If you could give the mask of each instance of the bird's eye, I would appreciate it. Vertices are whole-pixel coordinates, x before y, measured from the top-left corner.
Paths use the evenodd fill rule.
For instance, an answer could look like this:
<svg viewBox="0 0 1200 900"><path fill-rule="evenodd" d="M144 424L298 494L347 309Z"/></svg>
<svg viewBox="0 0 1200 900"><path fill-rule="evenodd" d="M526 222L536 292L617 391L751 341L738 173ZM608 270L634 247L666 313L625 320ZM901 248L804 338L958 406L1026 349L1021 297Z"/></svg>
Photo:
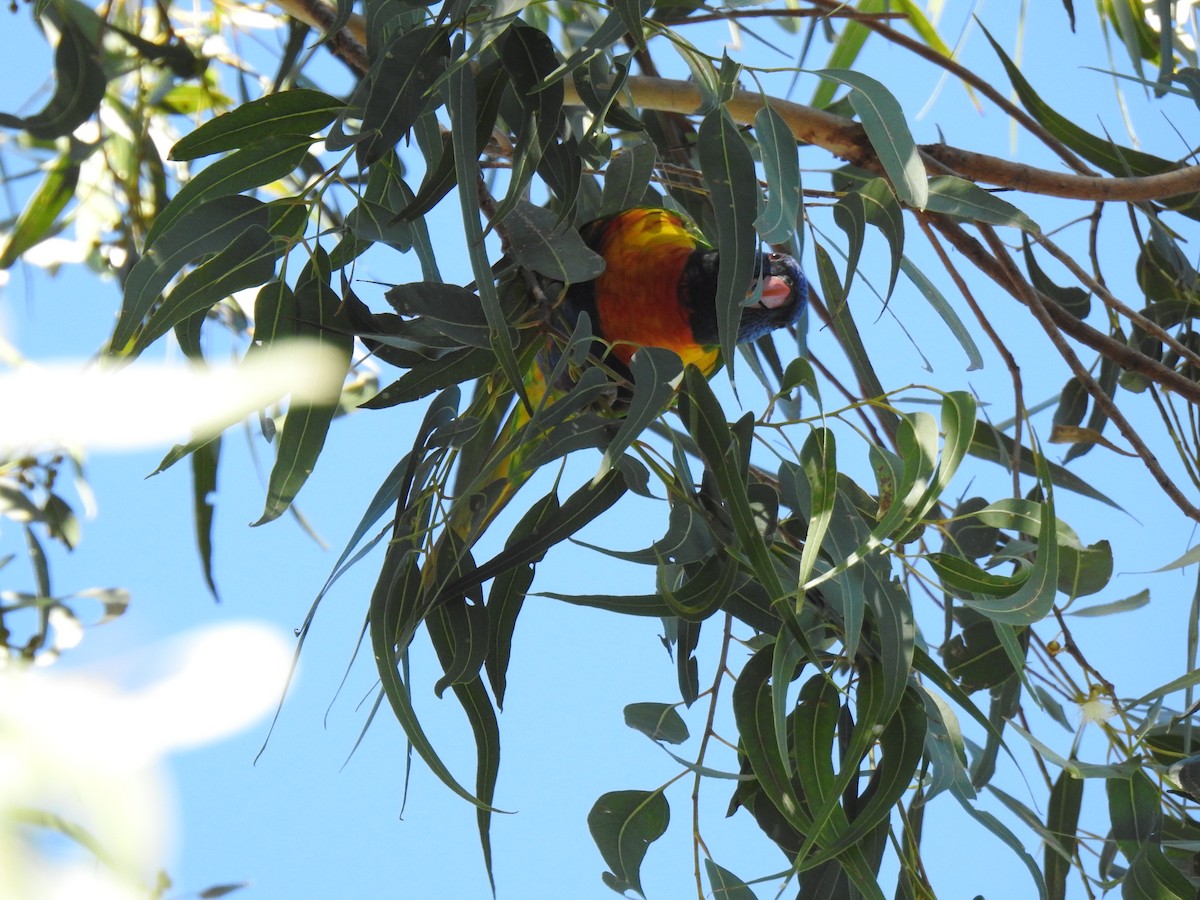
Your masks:
<svg viewBox="0 0 1200 900"><path fill-rule="evenodd" d="M778 262L782 260L784 254L772 252L774 253L769 254L768 259L772 262Z"/></svg>

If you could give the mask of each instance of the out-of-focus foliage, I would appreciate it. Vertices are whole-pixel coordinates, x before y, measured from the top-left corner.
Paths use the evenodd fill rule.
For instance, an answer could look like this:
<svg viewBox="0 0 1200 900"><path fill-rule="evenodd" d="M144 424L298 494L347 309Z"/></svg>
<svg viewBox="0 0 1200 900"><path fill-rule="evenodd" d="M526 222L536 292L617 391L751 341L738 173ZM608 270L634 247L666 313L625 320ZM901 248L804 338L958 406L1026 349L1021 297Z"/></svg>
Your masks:
<svg viewBox="0 0 1200 900"><path fill-rule="evenodd" d="M288 512L345 410L416 406L423 419L367 509L320 596L372 547L384 547L376 590L363 602L382 695L418 755L454 794L475 805L488 878L502 706L519 613L543 556L593 521L616 522L632 498L657 502L663 536L640 552L596 550L654 570L655 593L616 597L585 581L557 601L661 620L678 668L678 703L631 702L627 724L666 746L701 790L728 794L730 815L750 816L787 860L775 887L802 897L931 897L938 878L921 861L923 809L954 800L1024 862L1039 896L1059 897L1080 880L1094 896L1119 884L1124 897L1196 895L1193 733L1179 699L1200 679L1193 670L1133 701L1105 678L1103 656L1075 643L1063 614L1110 615L1143 606L1148 596L1086 606L1111 580L1115 536L1088 544L1055 512L1067 492L1111 507L1105 484L1085 481L1069 463L1096 452L1151 474L1184 523L1200 520L1200 351L1195 252L1200 170L1172 157L1120 144L1051 104L992 34L989 58L1010 81L999 86L955 61L936 25L912 2L801 0L773 9L674 4L282 2L289 32L275 57L238 58L225 38L274 16L236 3L202 11L118 1L94 11L73 0L42 0L31 8L55 48L53 92L33 115L3 114L5 173L37 168L38 184L5 231L0 266L81 260L121 282L123 303L102 351L117 365L168 339L199 362L216 339L248 358L297 335L320 343L341 362L322 395L260 416L275 456L259 525ZM649 203L688 211L736 270L754 253L736 222L806 261L814 288L810 309L840 355L836 363L806 354L803 330L743 347L712 382L653 353L634 359L634 384L585 359L591 332L566 333L554 312L564 285L596 277L596 261L575 230L598 215ZM1054 169L1021 166L971 148L915 143L910 117L863 52L876 43L950 75L1059 160ZM916 339L922 352L982 364L982 346L1010 364L1012 392L981 401L1016 413L1002 423L966 390L893 384L866 352L860 328L874 316L860 296L894 297L900 286L925 299L955 341ZM40 540L72 541L74 517L55 489L61 457L4 461L3 513L25 532L37 591L5 595L0 634L9 650L34 656L73 598L54 598ZM1157 95L1200 96L1190 3L1100 3L1111 44L1129 51L1119 73ZM639 891L646 848L681 818L671 783L652 789L616 784L585 814L612 888ZM1024 395L1022 347L1005 345L960 270L991 278L1009 316L1050 340L1061 359L1051 401ZM790 72L747 69L689 39L691 26L717 18L750 35L765 14L795 39ZM449 689L466 713L479 751L475 783L459 784L420 725L412 694ZM208 571L212 509L205 504L221 463L219 441L203 436L170 451L162 468L191 459L198 543ZM565 473L498 536L496 511L532 472L605 451L596 477ZM355 273L366 254L407 257L415 277L373 308L356 294ZM752 897L694 821L697 895ZM992 784L997 760L1027 742L1040 763L1026 778L1037 800L1016 799ZM678 708L730 703L735 733L691 733ZM553 404L530 391L539 354L576 376ZM438 653L441 673L409 672L408 648L423 629ZM1014 813L1045 853L975 803L986 789ZM20 640L6 623L19 606L38 609L41 624ZM1028 726L1027 710L1076 732L1067 745ZM1083 727L1104 733L1106 757L1078 759ZM886 281L872 280L864 264L865 244L887 250ZM731 422L719 390L732 379L750 411ZM815 74L809 106L787 101L788 78ZM968 496L973 473L1008 471L1004 487ZM720 659L697 657L701 629L722 631ZM1031 195L1058 198L1054 221L1021 208ZM917 629L916 606L941 609L939 633ZM1106 287L1119 273L1143 293L1123 302ZM1102 254L1098 236L1120 230L1127 255ZM430 225L449 210L462 224L453 242ZM445 283L441 273L465 259L473 284ZM1130 424L1129 412L1149 408L1158 420L1153 431ZM1062 464L1046 458L1042 442L1070 443ZM1081 819L1085 787L1108 802ZM735 317L740 285L718 299ZM1063 40L1079 11L1063 3ZM943 268L914 264L917 246Z"/></svg>

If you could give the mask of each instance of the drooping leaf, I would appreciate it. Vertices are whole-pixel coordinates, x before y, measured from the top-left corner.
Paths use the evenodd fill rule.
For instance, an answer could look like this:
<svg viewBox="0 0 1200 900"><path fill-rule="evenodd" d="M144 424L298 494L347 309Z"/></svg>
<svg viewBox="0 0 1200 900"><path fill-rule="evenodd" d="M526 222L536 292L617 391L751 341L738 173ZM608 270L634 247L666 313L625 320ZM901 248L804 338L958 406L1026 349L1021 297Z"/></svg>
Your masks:
<svg viewBox="0 0 1200 900"><path fill-rule="evenodd" d="M717 864L711 858L706 858L704 862L714 900L756 900L755 894L745 883L730 872Z"/></svg>
<svg viewBox="0 0 1200 900"><path fill-rule="evenodd" d="M369 92L362 115L362 132L365 138L355 146L359 165L365 168L382 157L407 133L419 116L431 103L430 90L445 69L450 50L445 30L436 25L408 30L398 30L375 58L376 62L369 74Z"/></svg>
<svg viewBox="0 0 1200 900"><path fill-rule="evenodd" d="M640 874L641 865L650 844L664 834L670 819L669 804L661 791L624 790L605 793L597 800L588 815L589 830L614 878L613 887L623 894L628 888L642 893Z"/></svg>
<svg viewBox="0 0 1200 900"><path fill-rule="evenodd" d="M705 116L698 130L697 147L704 182L708 190L717 223L716 245L721 259L716 290L717 322L723 359L731 366L741 307L752 279L756 245L754 223L757 216L758 196L757 180L752 156L738 128L724 110L714 110Z"/></svg>
<svg viewBox="0 0 1200 900"><path fill-rule="evenodd" d="M239 235L252 230L257 234L266 234L270 223L269 211L263 203L250 197L235 195L215 199L192 210L159 238L157 244L143 255L133 267L126 282L123 303L111 341L113 352L119 352L126 348L140 325L172 278L187 264L200 257L225 250ZM166 333L174 324L173 320L159 333Z"/></svg>
<svg viewBox="0 0 1200 900"><path fill-rule="evenodd" d="M1048 892L1051 900L1063 900L1066 895L1066 881L1072 867L1071 862L1078 842L1077 831L1084 787L1083 779L1072 777L1065 769L1059 775L1052 786L1046 820L1046 830L1051 837L1046 846L1044 862Z"/></svg>
<svg viewBox="0 0 1200 900"><path fill-rule="evenodd" d="M657 159L657 149L651 141L642 141L624 148L614 156L605 174L601 206L598 215L603 216L613 215L639 204L644 197Z"/></svg>
<svg viewBox="0 0 1200 900"><path fill-rule="evenodd" d="M795 138L783 118L769 105L765 105L755 114L754 125L764 168L768 190L767 203L755 223L756 228L763 240L773 244L786 243L799 228L802 192L800 172Z"/></svg>
<svg viewBox="0 0 1200 900"><path fill-rule="evenodd" d="M60 34L54 57L55 92L41 112L25 117L0 112L0 126L25 130L37 140L52 140L72 133L98 110L107 89L107 76L103 67L97 32L91 35L71 16L55 15ZM95 13L88 9L87 14L96 19Z"/></svg>
<svg viewBox="0 0 1200 900"><path fill-rule="evenodd" d="M275 519L288 508L311 473L323 448L329 426L337 409L345 372L349 368L353 340L342 321L341 302L328 283L327 257L318 252L306 267L295 288L295 333L335 349L344 361L344 367L330 373L322 401L310 403L292 403L279 436L275 462L272 468L263 515L253 524L260 525Z"/></svg>
<svg viewBox="0 0 1200 900"><path fill-rule="evenodd" d="M505 221L509 242L509 250L517 263L554 281L565 283L575 283L593 280L604 271L604 259L586 245L580 235L568 221L562 220L550 210L519 200Z"/></svg>
<svg viewBox="0 0 1200 900"><path fill-rule="evenodd" d="M930 212L946 214L955 218L995 225L1015 227L1035 234L1040 232L1038 225L1027 215L1012 204L972 182L951 175L940 175L930 179L928 203L926 209Z"/></svg>
<svg viewBox="0 0 1200 900"><path fill-rule="evenodd" d="M452 69L447 85L446 100L450 115L455 178L457 182L465 239L472 270L491 333L491 348L509 384L525 403L522 373L510 338L484 243L483 230L480 223L476 186L480 173L476 140L476 123L477 101L475 76L467 65ZM464 43L460 36L452 51L452 58L461 57Z"/></svg>
<svg viewBox="0 0 1200 900"><path fill-rule="evenodd" d="M821 77L844 83L851 87L850 100L885 171L902 202L918 210L925 209L929 198L929 188L924 164L910 132L901 107L890 91L876 79L857 71L830 68L816 71Z"/></svg>

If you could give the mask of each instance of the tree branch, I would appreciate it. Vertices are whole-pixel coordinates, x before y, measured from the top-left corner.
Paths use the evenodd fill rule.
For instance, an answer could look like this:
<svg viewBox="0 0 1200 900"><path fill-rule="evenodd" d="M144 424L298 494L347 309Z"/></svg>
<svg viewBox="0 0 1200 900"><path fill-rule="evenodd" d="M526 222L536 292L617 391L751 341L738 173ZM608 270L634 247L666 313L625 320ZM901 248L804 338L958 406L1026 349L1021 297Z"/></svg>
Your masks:
<svg viewBox="0 0 1200 900"><path fill-rule="evenodd" d="M1132 447L1163 491L1184 514L1200 523L1200 510L1186 498L1161 466L1156 456L1142 440L1138 432L1078 358L1061 333L1058 324L1050 314L1054 301L1046 302L1045 298L1024 279L992 228L987 225L979 225L980 229L998 265L1007 278L1010 292L1022 299L1042 327L1061 356L1091 396L1098 408L1102 409Z"/></svg>
<svg viewBox="0 0 1200 900"><path fill-rule="evenodd" d="M1025 192L1078 200L1129 202L1154 200L1200 191L1200 166L1190 166L1151 176L1125 177L1078 175L1042 169L942 144L929 144L919 148L933 174L949 171L968 180ZM853 120L807 106L739 89L726 106L729 113L740 124L752 124L756 112L768 103L784 118L797 141L816 145L853 164L876 172L883 171L861 125ZM689 115L696 114L704 99L698 86L690 82L634 75L625 82L634 106ZM341 34L350 36L334 42L334 53L363 73L367 69L365 19L355 14ZM322 0L274 0L288 14L325 32L334 21L334 10ZM572 81L563 80L567 104L581 103Z"/></svg>
<svg viewBox="0 0 1200 900"><path fill-rule="evenodd" d="M1191 403L1200 405L1200 385L1175 370L1133 349L1123 342L1094 328L1052 300L1042 304L1046 313L1058 329L1116 363L1124 369L1137 373L1186 399ZM942 233L953 246L969 258L973 264L1026 306L1028 298L1013 288L1011 280L999 262L957 223L944 216L924 214L938 231Z"/></svg>

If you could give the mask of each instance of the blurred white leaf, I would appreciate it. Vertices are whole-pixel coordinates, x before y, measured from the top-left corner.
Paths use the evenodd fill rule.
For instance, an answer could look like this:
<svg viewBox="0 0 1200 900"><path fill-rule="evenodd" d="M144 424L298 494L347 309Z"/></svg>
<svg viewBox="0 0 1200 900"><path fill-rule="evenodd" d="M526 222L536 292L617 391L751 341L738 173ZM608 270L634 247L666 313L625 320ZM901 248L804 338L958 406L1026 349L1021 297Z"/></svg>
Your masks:
<svg viewBox="0 0 1200 900"><path fill-rule="evenodd" d="M105 363L36 365L28 362L0 375L0 454L12 455L61 448L121 450L182 442L216 433L289 394L297 402L335 402L337 398L328 396L328 385L337 381L343 366L337 352L318 342L296 340L250 354L240 364L199 366L157 364L140 362L120 367Z"/></svg>
<svg viewBox="0 0 1200 900"><path fill-rule="evenodd" d="M168 789L158 764L165 752L220 739L253 723L276 704L290 661L290 646L281 631L262 625L246 623L202 629L136 655L128 677L142 682L131 688L114 683L95 671L68 673L0 664L0 897L46 900L71 898L144 900L158 870L168 863L173 827ZM75 840L74 852L64 851L64 838Z"/></svg>

